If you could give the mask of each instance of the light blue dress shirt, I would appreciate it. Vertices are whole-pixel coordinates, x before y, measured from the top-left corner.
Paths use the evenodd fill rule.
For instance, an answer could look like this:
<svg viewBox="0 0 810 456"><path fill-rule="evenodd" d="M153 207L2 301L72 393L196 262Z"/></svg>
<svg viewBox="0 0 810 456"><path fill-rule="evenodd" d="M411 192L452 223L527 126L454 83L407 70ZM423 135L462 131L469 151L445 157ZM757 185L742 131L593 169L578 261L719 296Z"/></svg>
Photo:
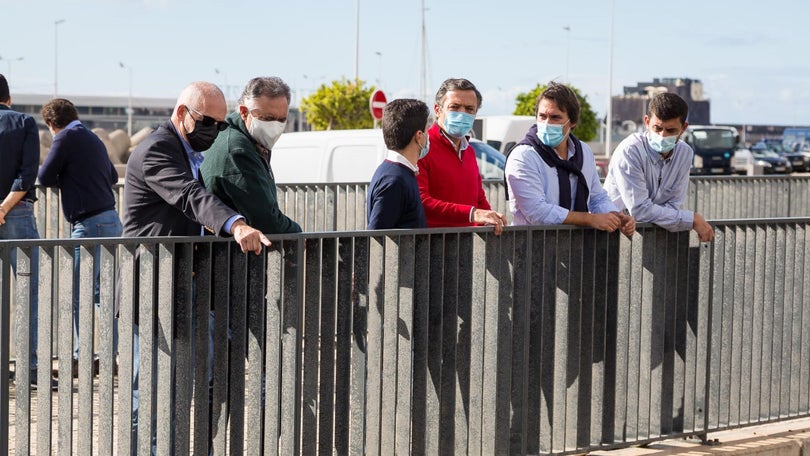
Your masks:
<svg viewBox="0 0 810 456"><path fill-rule="evenodd" d="M549 167L536 151L530 145L518 145L510 153L504 169L510 198L507 203L512 214L512 225L537 225L562 224L570 211L559 205L559 186L556 168ZM596 170L593 152L585 143L581 143L583 156L582 173L589 189L588 208L590 213L604 213L618 211L602 187ZM570 173L571 201L575 201L577 189L577 176ZM572 159L575 149L570 136L568 140L568 159Z"/></svg>
<svg viewBox="0 0 810 456"><path fill-rule="evenodd" d="M679 140L669 157L665 159L657 152L650 147L646 133L635 133L624 139L617 147L611 159L608 174L605 181L605 188L610 198L619 209L627 209L637 222L653 223L670 231L687 231L693 228L694 212L681 209L688 190L689 180L689 172L693 157L693 151L689 145Z"/></svg>
<svg viewBox="0 0 810 456"><path fill-rule="evenodd" d="M180 139L186 153L189 161L193 177L199 181L199 171L204 157L202 153L194 150L181 135ZM235 222L240 219L244 220L246 218L241 215L234 215L225 222L223 228L228 234L233 234L232 227ZM201 235L204 235L205 227L201 228Z"/></svg>

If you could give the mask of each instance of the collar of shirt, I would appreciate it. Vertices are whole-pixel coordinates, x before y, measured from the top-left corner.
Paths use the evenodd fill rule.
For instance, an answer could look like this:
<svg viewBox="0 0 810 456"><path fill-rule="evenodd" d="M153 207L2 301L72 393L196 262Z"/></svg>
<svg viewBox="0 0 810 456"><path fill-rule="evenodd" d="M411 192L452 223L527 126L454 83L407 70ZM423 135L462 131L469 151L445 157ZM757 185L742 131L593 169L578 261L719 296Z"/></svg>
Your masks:
<svg viewBox="0 0 810 456"><path fill-rule="evenodd" d="M469 146L469 139L465 136L461 136L461 141L457 152L460 160L462 156L462 152ZM455 149L455 143L452 139L456 139L447 134L441 126L439 126L439 131L442 136L449 141Z"/></svg>
<svg viewBox="0 0 810 456"><path fill-rule="evenodd" d="M198 152L193 149L182 136L177 132L186 153L190 164L193 176L195 179L199 179L199 169L203 161L203 156L202 152Z"/></svg>
<svg viewBox="0 0 810 456"><path fill-rule="evenodd" d="M82 125L80 119L79 121L78 119L71 122L67 125L54 136L54 140L64 135L66 131L76 127Z"/></svg>
<svg viewBox="0 0 810 456"><path fill-rule="evenodd" d="M401 154L395 151L389 150L388 151L385 159L388 161L404 165L405 166L414 172L415 176L419 171L418 166L412 163L406 158Z"/></svg>
<svg viewBox="0 0 810 456"><path fill-rule="evenodd" d="M255 145L257 151L260 156L269 167L270 161L270 153L271 151L263 146L263 145L256 142Z"/></svg>

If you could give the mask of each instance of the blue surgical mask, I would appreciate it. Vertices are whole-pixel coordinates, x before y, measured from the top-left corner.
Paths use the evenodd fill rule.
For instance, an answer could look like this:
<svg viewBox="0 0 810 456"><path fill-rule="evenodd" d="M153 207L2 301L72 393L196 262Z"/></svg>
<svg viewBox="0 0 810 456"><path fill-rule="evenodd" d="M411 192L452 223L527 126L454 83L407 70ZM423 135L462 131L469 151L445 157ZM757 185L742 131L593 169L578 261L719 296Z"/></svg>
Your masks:
<svg viewBox="0 0 810 456"><path fill-rule="evenodd" d="M430 145L429 141L429 137L426 133L425 135L426 139L425 146L421 148L419 156L419 160L423 158L428 154L429 150L429 145Z"/></svg>
<svg viewBox="0 0 810 456"><path fill-rule="evenodd" d="M668 136L663 136L656 133L652 131L648 131L648 140L651 146L654 150L660 154L665 154L669 152L674 148L676 144L678 139L678 135Z"/></svg>
<svg viewBox="0 0 810 456"><path fill-rule="evenodd" d="M537 136L543 144L553 148L559 145L565 139L564 129L564 125L568 123L568 121L563 124L559 124L537 123Z"/></svg>
<svg viewBox="0 0 810 456"><path fill-rule="evenodd" d="M443 127L446 133L451 136L458 138L466 135L472 129L475 116L464 112L452 111L447 111L445 115L445 121Z"/></svg>

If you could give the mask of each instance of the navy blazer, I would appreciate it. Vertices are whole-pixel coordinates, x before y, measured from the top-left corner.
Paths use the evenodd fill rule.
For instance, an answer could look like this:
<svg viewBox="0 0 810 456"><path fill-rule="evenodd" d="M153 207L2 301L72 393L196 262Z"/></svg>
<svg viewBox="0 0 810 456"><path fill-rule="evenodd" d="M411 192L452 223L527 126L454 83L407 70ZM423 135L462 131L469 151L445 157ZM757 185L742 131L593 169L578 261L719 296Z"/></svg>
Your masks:
<svg viewBox="0 0 810 456"><path fill-rule="evenodd" d="M11 192L20 191L28 191L23 199L36 200L35 184L40 156L39 134L37 126L33 117L12 110L4 104L0 104L0 202Z"/></svg>
<svg viewBox="0 0 810 456"><path fill-rule="evenodd" d="M163 236L198 236L201 232L201 225L208 227L216 234L228 235L222 230L228 219L238 214L206 190L203 184L193 177L190 164L179 135L171 122L166 122L139 144L127 162L122 216L124 237Z"/></svg>

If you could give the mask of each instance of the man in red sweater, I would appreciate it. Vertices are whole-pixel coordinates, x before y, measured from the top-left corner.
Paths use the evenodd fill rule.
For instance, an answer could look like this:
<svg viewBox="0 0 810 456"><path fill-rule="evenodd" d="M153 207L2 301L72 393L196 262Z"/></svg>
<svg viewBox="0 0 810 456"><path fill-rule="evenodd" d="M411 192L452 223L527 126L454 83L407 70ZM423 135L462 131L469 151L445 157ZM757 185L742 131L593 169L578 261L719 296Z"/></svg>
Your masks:
<svg viewBox="0 0 810 456"><path fill-rule="evenodd" d="M446 79L437 92L434 107L436 122L429 130L430 147L428 155L418 161L419 172L417 178L421 197L429 227L453 227L483 225L493 225L497 236L506 222L505 216L492 210L485 196L475 154L468 141L468 135L482 100L481 94L471 82L465 79Z"/></svg>

